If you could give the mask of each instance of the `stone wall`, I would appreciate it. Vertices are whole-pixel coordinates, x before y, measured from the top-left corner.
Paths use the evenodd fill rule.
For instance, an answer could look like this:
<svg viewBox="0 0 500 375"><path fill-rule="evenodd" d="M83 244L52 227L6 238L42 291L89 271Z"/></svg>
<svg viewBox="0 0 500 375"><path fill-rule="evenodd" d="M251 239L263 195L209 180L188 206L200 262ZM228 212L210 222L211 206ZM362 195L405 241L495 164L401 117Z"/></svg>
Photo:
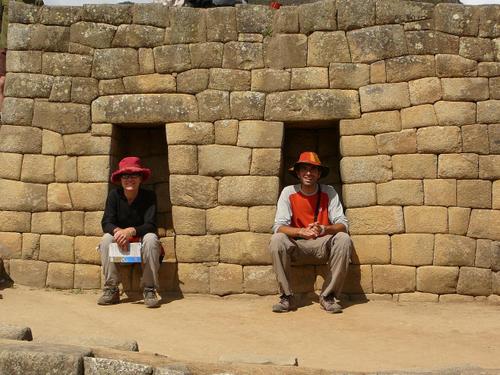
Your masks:
<svg viewBox="0 0 500 375"><path fill-rule="evenodd" d="M166 128L167 149L153 154L168 157L168 167L155 167L155 172L165 176L158 196L166 214L171 212L172 224L166 219L160 232L168 254L161 270L162 288L190 293L276 293L276 286L267 247L283 169L293 159L294 147L283 143L298 126L301 139L316 138L323 128L340 134L323 153L341 176L343 199L356 249L345 289L346 293L390 296L404 300L465 300L500 294L500 6L470 6L382 0L329 0L276 10L254 5L210 9L170 8L155 4L36 8L15 2L10 11L6 81L0 141L0 250L12 277L20 284L61 288L99 288L101 283L99 258L95 248L110 174L126 142L128 128ZM324 265L305 265L294 267L295 291L305 292L320 288ZM130 290L138 287L139 269L124 268L124 285Z"/></svg>

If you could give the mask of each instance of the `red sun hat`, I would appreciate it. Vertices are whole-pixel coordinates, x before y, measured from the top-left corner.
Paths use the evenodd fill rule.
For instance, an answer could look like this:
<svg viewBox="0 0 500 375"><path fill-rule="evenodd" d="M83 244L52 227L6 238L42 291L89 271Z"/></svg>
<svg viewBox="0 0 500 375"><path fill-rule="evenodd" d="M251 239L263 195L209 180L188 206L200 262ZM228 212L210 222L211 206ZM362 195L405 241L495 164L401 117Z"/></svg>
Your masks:
<svg viewBox="0 0 500 375"><path fill-rule="evenodd" d="M300 164L308 164L313 165L319 167L321 173L320 178L325 177L329 172L329 168L322 164L318 156L315 152L308 151L300 153L299 159L294 165L294 166L288 169L289 173L294 177L298 178L297 174L297 170Z"/></svg>
<svg viewBox="0 0 500 375"><path fill-rule="evenodd" d="M130 156L124 158L120 161L118 166L118 170L112 173L111 178L112 183L118 183L120 179L122 174L133 174L137 173L142 175L142 180L145 181L151 176L151 170L142 166L140 158L134 156Z"/></svg>

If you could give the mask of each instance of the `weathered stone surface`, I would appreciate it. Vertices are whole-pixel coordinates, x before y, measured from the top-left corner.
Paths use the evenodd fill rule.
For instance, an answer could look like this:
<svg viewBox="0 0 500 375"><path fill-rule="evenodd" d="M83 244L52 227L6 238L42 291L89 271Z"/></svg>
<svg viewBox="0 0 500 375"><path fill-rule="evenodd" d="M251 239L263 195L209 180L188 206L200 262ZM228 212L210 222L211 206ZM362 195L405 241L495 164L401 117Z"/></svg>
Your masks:
<svg viewBox="0 0 500 375"><path fill-rule="evenodd" d="M241 176L237 177L224 177L220 180L218 196L220 204L242 206L250 206L274 204L278 198L279 180L277 177L251 176Z"/></svg>
<svg viewBox="0 0 500 375"><path fill-rule="evenodd" d="M105 95L109 95L120 94L125 93L124 84L123 86L123 81L120 77L119 79L101 80L99 82L99 93L101 96Z"/></svg>
<svg viewBox="0 0 500 375"><path fill-rule="evenodd" d="M71 100L76 103L89 104L99 95L98 85L98 81L93 78L81 78L75 77L72 79L71 90Z"/></svg>
<svg viewBox="0 0 500 375"><path fill-rule="evenodd" d="M298 7L299 15L300 32L303 34L309 34L314 31L319 30L337 30L336 19L336 11L337 11L335 2L330 0L325 0L309 4L303 4Z"/></svg>
<svg viewBox="0 0 500 375"><path fill-rule="evenodd" d="M438 176L441 178L478 178L478 156L474 154L469 154L463 153L461 154L443 154L439 155L438 168Z"/></svg>
<svg viewBox="0 0 500 375"><path fill-rule="evenodd" d="M125 123L153 123L185 121L197 121L198 117L198 110L196 100L193 96L182 94L138 94L134 95L116 95L100 97L92 102L92 122Z"/></svg>
<svg viewBox="0 0 500 375"><path fill-rule="evenodd" d="M417 268L417 290L426 292L442 294L447 293L455 293L458 280L459 268L457 267L427 266Z"/></svg>
<svg viewBox="0 0 500 375"><path fill-rule="evenodd" d="M205 218L205 210L187 207L177 206L173 206L172 208L173 226L176 234L179 235L185 234L190 235L204 235L206 232L205 225L206 227Z"/></svg>
<svg viewBox="0 0 500 375"><path fill-rule="evenodd" d="M210 70L209 89L219 90L234 91L244 91L249 90L251 82L251 74L249 71L234 69L228 69L214 68Z"/></svg>
<svg viewBox="0 0 500 375"><path fill-rule="evenodd" d="M457 289L457 293L478 296L482 295L487 296L491 294L492 286L492 282L491 270L487 269L476 268L470 267L461 267L459 275Z"/></svg>
<svg viewBox="0 0 500 375"><path fill-rule="evenodd" d="M361 207L371 206L376 205L376 183L360 183L358 184L344 184L342 187L342 192L343 202L346 208Z"/></svg>
<svg viewBox="0 0 500 375"><path fill-rule="evenodd" d="M405 227L407 232L420 233L446 233L448 229L447 214L447 209L444 207L430 207L432 206L416 207L410 206L408 207L404 207Z"/></svg>
<svg viewBox="0 0 500 375"><path fill-rule="evenodd" d="M37 98L49 98L54 77L40 74L22 73L6 73L4 95L8 97Z"/></svg>
<svg viewBox="0 0 500 375"><path fill-rule="evenodd" d="M92 76L98 79L109 79L135 75L139 74L138 54L136 50L131 48L114 48L110 49L98 49L95 51L92 68Z"/></svg>
<svg viewBox="0 0 500 375"><path fill-rule="evenodd" d="M230 95L230 103L231 117L243 120L260 119L264 119L265 99L266 95L263 93L251 91L243 91L239 92L232 92Z"/></svg>
<svg viewBox="0 0 500 375"><path fill-rule="evenodd" d="M92 60L92 56L64 53L55 53L45 52L42 57L42 74L69 76L77 76L87 77L91 75Z"/></svg>
<svg viewBox="0 0 500 375"><path fill-rule="evenodd" d="M210 267L210 294L224 295L238 293L243 293L243 271L241 265L219 263L217 266Z"/></svg>
<svg viewBox="0 0 500 375"><path fill-rule="evenodd" d="M408 87L408 83L404 82L400 83L386 84L376 84L365 86L360 88L360 96L361 110L364 112L368 112L384 110L398 109L410 106L410 103Z"/></svg>
<svg viewBox="0 0 500 375"><path fill-rule="evenodd" d="M29 327L18 326L7 324L0 324L0 337L3 339L13 340L32 341L33 339L32 332Z"/></svg>
<svg viewBox="0 0 500 375"><path fill-rule="evenodd" d="M489 98L488 83L488 78L477 77L479 78L445 78L441 79L443 91L443 100L459 101L461 100L468 101L474 101L485 100Z"/></svg>
<svg viewBox="0 0 500 375"><path fill-rule="evenodd" d="M108 183L70 183L68 185L74 210L92 211L103 210L108 190Z"/></svg>
<svg viewBox="0 0 500 375"><path fill-rule="evenodd" d="M247 148L219 145L208 145L204 146L200 146L198 150L199 174L204 175L216 175L220 176L229 175L244 175L249 174L251 157L251 150Z"/></svg>
<svg viewBox="0 0 500 375"><path fill-rule="evenodd" d="M430 206L455 206L457 203L456 185L456 180L448 179L425 179L424 182L424 204Z"/></svg>
<svg viewBox="0 0 500 375"><path fill-rule="evenodd" d="M159 3L152 3L144 4L136 3L132 8L132 23L137 24L151 25L159 27L169 27L169 22L168 13L169 7L163 4Z"/></svg>
<svg viewBox="0 0 500 375"><path fill-rule="evenodd" d="M370 83L370 70L369 65L363 64L334 63L333 63L329 65L330 88L349 89L357 89Z"/></svg>
<svg viewBox="0 0 500 375"><path fill-rule="evenodd" d="M307 54L308 40L305 35L297 34L281 34L270 37L266 37L263 44L264 52L264 63L266 67L277 69L300 67L305 67L307 64Z"/></svg>
<svg viewBox="0 0 500 375"><path fill-rule="evenodd" d="M349 157L343 157L340 163L340 169L342 180L346 183L373 182L377 182L377 183L389 181L392 177L391 164L391 159L389 156L381 155L379 156Z"/></svg>
<svg viewBox="0 0 500 375"><path fill-rule="evenodd" d="M402 180L395 180L383 183L377 185L377 203L380 205L422 205L424 196L422 185L422 181Z"/></svg>
<svg viewBox="0 0 500 375"><path fill-rule="evenodd" d="M353 235L351 238L353 242L354 250L351 256L351 260L353 264L386 264L390 263L391 256L390 243L390 237L387 235Z"/></svg>
<svg viewBox="0 0 500 375"><path fill-rule="evenodd" d="M90 115L90 107L86 105L70 103L55 103L39 101L35 101L33 120L33 126L51 130L62 134L66 134L86 132L90 127L91 122Z"/></svg>
<svg viewBox="0 0 500 375"><path fill-rule="evenodd" d="M416 128L420 127L433 126L437 125L437 118L434 111L434 107L429 104L421 105L402 109L401 113L402 127L405 128Z"/></svg>
<svg viewBox="0 0 500 375"><path fill-rule="evenodd" d="M49 262L57 262L74 263L74 254L73 245L74 241L73 237L66 236L60 235L52 235L48 234L46 235L42 235L40 239L40 248L39 259Z"/></svg>
<svg viewBox="0 0 500 375"><path fill-rule="evenodd" d="M382 207L378 206L373 207L359 208L353 208L346 210L346 214L349 220L350 226L350 234L387 234L400 233L404 231L403 211L402 211L401 207L391 206Z"/></svg>
<svg viewBox="0 0 500 375"><path fill-rule="evenodd" d="M115 34L112 43L112 47L130 47L134 48L145 47L155 47L163 44L164 37L165 33L164 29L152 26L140 25L120 25Z"/></svg>
<svg viewBox="0 0 500 375"><path fill-rule="evenodd" d="M274 223L276 208L275 206L255 206L249 208L248 215L249 229L253 232L258 232L269 233L272 231L272 227Z"/></svg>
<svg viewBox="0 0 500 375"><path fill-rule="evenodd" d="M189 8L173 7L169 9L169 14L170 28L166 29L165 40L165 44L177 44L202 42L206 41L206 31L205 13L203 9Z"/></svg>
<svg viewBox="0 0 500 375"><path fill-rule="evenodd" d="M329 120L337 118L356 118L360 116L358 97L357 92L352 90L320 89L315 90L301 90L286 92L272 93L267 95L265 117L266 120L286 121L296 121Z"/></svg>
<svg viewBox="0 0 500 375"><path fill-rule="evenodd" d="M206 236L194 236L178 235L176 238L176 256L178 261L187 263L196 262L217 262L219 259L219 237L210 235Z"/></svg>
<svg viewBox="0 0 500 375"><path fill-rule="evenodd" d="M169 166L169 170L171 174L196 174L198 169L197 158L197 147L190 145L181 145L177 146L168 146Z"/></svg>
<svg viewBox="0 0 500 375"><path fill-rule="evenodd" d="M32 25L13 25L13 27L9 27L10 30L7 36L7 42L8 48L14 50L14 49L23 50L27 49L57 52L64 52L68 51L70 35L70 28L61 26L49 26L38 24Z"/></svg>
<svg viewBox="0 0 500 375"><path fill-rule="evenodd" d="M103 233L101 222L104 212L102 211L94 211L92 212L85 212L84 219L84 231L85 235L90 236L101 236Z"/></svg>
<svg viewBox="0 0 500 375"><path fill-rule="evenodd" d="M31 213L27 212L7 211L0 211L0 227L2 231L9 232L30 232Z"/></svg>
<svg viewBox="0 0 500 375"><path fill-rule="evenodd" d="M29 260L11 259L9 262L9 276L13 279L15 283L29 286L34 287L41 288L45 287L45 285L47 274L47 263L45 262L33 260Z"/></svg>
<svg viewBox="0 0 500 375"><path fill-rule="evenodd" d="M94 22L99 23L104 23L116 25L132 23L131 5L125 4L84 4L83 7L81 16L82 20Z"/></svg>
<svg viewBox="0 0 500 375"><path fill-rule="evenodd" d="M459 48L459 37L440 32L437 32L433 30L425 30L421 31L410 31L405 33L406 41L409 54L436 54L440 53L449 54L458 54Z"/></svg>
<svg viewBox="0 0 500 375"><path fill-rule="evenodd" d="M404 31L402 26L398 25L385 25L383 26L375 26L347 32L347 38L349 45L351 56L353 62L372 62L406 54L407 50Z"/></svg>
<svg viewBox="0 0 500 375"><path fill-rule="evenodd" d="M107 182L110 175L110 156L82 156L78 158L78 181L83 182Z"/></svg>
<svg viewBox="0 0 500 375"><path fill-rule="evenodd" d="M438 77L472 77L477 75L477 62L474 60L468 59L461 56L449 54L437 54L436 57L436 73Z"/></svg>
<svg viewBox="0 0 500 375"><path fill-rule="evenodd" d="M189 48L191 63L191 68L221 68L223 65L223 51L225 47L222 43L212 42L203 43L191 44L190 43ZM226 68L234 68L239 69L239 67L231 66L223 66ZM231 51L234 53L236 51Z"/></svg>
<svg viewBox="0 0 500 375"><path fill-rule="evenodd" d="M477 35L479 23L479 15L478 8L464 6L460 4L437 4L434 13L436 30L439 30L447 33L461 36L466 35Z"/></svg>
<svg viewBox="0 0 500 375"><path fill-rule="evenodd" d="M76 182L77 178L77 170L76 161L77 161L76 157L62 156L57 156L55 164L55 178L57 182Z"/></svg>
<svg viewBox="0 0 500 375"><path fill-rule="evenodd" d="M342 0L336 2L337 10L338 30L347 30L358 29L369 26L373 26L375 23L375 0L370 0L366 1L360 0Z"/></svg>
<svg viewBox="0 0 500 375"><path fill-rule="evenodd" d="M476 180L462 180L457 182L457 205L462 207L481 208L491 208L492 202L492 184L490 181Z"/></svg>
<svg viewBox="0 0 500 375"><path fill-rule="evenodd" d="M371 265L354 265L350 264L343 288L343 293L351 294L361 294L362 297L367 293L373 293L372 282L372 269Z"/></svg>
<svg viewBox="0 0 500 375"><path fill-rule="evenodd" d="M487 156L479 156L479 177L482 179L490 179L492 180L500 178L500 155L491 155Z"/></svg>
<svg viewBox="0 0 500 375"><path fill-rule="evenodd" d="M154 57L153 50L152 48L139 48L139 72L142 74L150 74L155 73Z"/></svg>
<svg viewBox="0 0 500 375"><path fill-rule="evenodd" d="M284 127L283 123L279 122L259 121L240 121L238 129L238 136L237 145L241 147L263 148L274 147L281 147L282 141L283 141Z"/></svg>
<svg viewBox="0 0 500 375"><path fill-rule="evenodd" d="M42 134L42 154L57 155L62 155L66 153L65 149L62 135L56 132L51 131L43 129Z"/></svg>
<svg viewBox="0 0 500 375"><path fill-rule="evenodd" d="M498 230L498 226L500 222L500 211L496 210L473 209L470 218L470 222L467 234L468 237L488 239L500 241L500 234Z"/></svg>
<svg viewBox="0 0 500 375"><path fill-rule="evenodd" d="M208 233L213 234L228 233L244 231L249 231L248 216L248 209L245 207L219 206L206 211L206 224Z"/></svg>
<svg viewBox="0 0 500 375"><path fill-rule="evenodd" d="M262 295L266 295L273 294L277 293L278 288L275 274L271 266L244 266L243 269L243 276L244 280L243 284L245 293L249 293Z"/></svg>
<svg viewBox="0 0 500 375"><path fill-rule="evenodd" d="M209 293L209 267L203 264L197 264L179 263L178 267L179 287L183 293Z"/></svg>
<svg viewBox="0 0 500 375"><path fill-rule="evenodd" d="M312 67L308 68L296 68L292 69L291 82L291 90L305 89L324 88L329 88L328 77L328 68Z"/></svg>
<svg viewBox="0 0 500 375"><path fill-rule="evenodd" d="M393 58L386 61L386 66L387 82L397 82L408 81L421 78L435 75L435 58L431 55L408 55L410 56L405 56Z"/></svg>
<svg viewBox="0 0 500 375"><path fill-rule="evenodd" d="M34 102L32 99L28 99L12 98L9 97L4 99L2 107L2 124L27 125L31 125L31 122L33 114L33 110Z"/></svg>
<svg viewBox="0 0 500 375"><path fill-rule="evenodd" d="M498 62L480 62L477 67L478 75L480 76L491 77L495 77L499 75L500 75L500 63Z"/></svg>
<svg viewBox="0 0 500 375"><path fill-rule="evenodd" d="M421 153L432 153L436 154L445 153L460 152L462 148L461 140L462 141L460 128L448 126L449 127L428 127L417 130L417 141L418 151Z"/></svg>
<svg viewBox="0 0 500 375"><path fill-rule="evenodd" d="M475 267L486 268L491 268L492 264L493 254L493 248L491 240L481 239L476 240L476 249L474 265Z"/></svg>
<svg viewBox="0 0 500 375"><path fill-rule="evenodd" d="M239 69L248 69L246 70L261 68L265 67L264 66L262 43L240 42L233 41L235 42L229 42L224 44L224 49L222 63L222 68Z"/></svg>
<svg viewBox="0 0 500 375"><path fill-rule="evenodd" d="M74 249L75 255L75 263L81 263L99 265L100 263L100 253L97 247L101 240L101 236L89 237L91 236L77 236L75 239ZM76 280L76 274L75 276L75 282Z"/></svg>
<svg viewBox="0 0 500 375"><path fill-rule="evenodd" d="M55 288L60 289L69 289L73 288L74 274L74 265L65 263L55 263L53 262L48 264L47 279L46 283L47 287Z"/></svg>
<svg viewBox="0 0 500 375"><path fill-rule="evenodd" d="M415 154L413 155L394 155L392 158L393 178L398 179L413 179L432 178L436 178L437 172L437 155L425 155Z"/></svg>
<svg viewBox="0 0 500 375"><path fill-rule="evenodd" d="M493 44L491 40L486 38L462 37L460 40L459 51L459 55L464 57L470 59L478 61L494 61L494 49Z"/></svg>
<svg viewBox="0 0 500 375"><path fill-rule="evenodd" d="M72 204L71 199L67 185L63 184L56 183L54 184L49 184L48 187L47 197L48 209L52 211L55 210L68 210L72 209Z"/></svg>
<svg viewBox="0 0 500 375"><path fill-rule="evenodd" d="M428 293L417 292L413 292L415 293L403 293L398 295L398 302L420 302L418 303L426 302L430 302L437 303L440 297L436 294Z"/></svg>
<svg viewBox="0 0 500 375"><path fill-rule="evenodd" d="M476 240L467 237L454 235L438 234L435 238L434 263L435 265L458 266L470 266L474 265L476 245Z"/></svg>
<svg viewBox="0 0 500 375"><path fill-rule="evenodd" d="M182 93L188 93L195 94L203 91L208 88L209 75L209 71L206 69L193 69L188 71L179 73L176 78L177 84L177 92Z"/></svg>
<svg viewBox="0 0 500 375"><path fill-rule="evenodd" d="M107 24L87 22L78 22L71 25L70 30L70 40L71 42L94 48L108 48L110 47L116 31L118 27Z"/></svg>
<svg viewBox="0 0 500 375"><path fill-rule="evenodd" d="M203 176L194 176L172 175L170 178L170 194L172 205L176 205L199 208L209 208L217 206L217 180L211 177Z"/></svg>
<svg viewBox="0 0 500 375"><path fill-rule="evenodd" d="M448 216L449 230L450 234L465 235L467 232L469 224L469 220L471 209L469 208L453 207L448 208Z"/></svg>
<svg viewBox="0 0 500 375"><path fill-rule="evenodd" d="M266 265L271 264L271 257L268 246L271 235L262 233L239 232L239 233L224 234L220 236L220 261L228 263L246 265L257 265L262 264Z"/></svg>
<svg viewBox="0 0 500 375"><path fill-rule="evenodd" d="M492 208L495 209L500 209L500 181L494 181L492 187Z"/></svg>
<svg viewBox="0 0 500 375"><path fill-rule="evenodd" d="M496 241L491 243L491 250L492 254L491 265L491 269L494 271L500 271L500 242Z"/></svg>
<svg viewBox="0 0 500 375"><path fill-rule="evenodd" d="M397 131L401 130L401 120L399 111L386 111L382 112L367 113L362 115L361 119L347 120L340 120L340 135L367 134L374 134Z"/></svg>
<svg viewBox="0 0 500 375"><path fill-rule="evenodd" d="M353 156L376 155L377 153L377 145L375 141L375 137L367 135L355 135L353 136L345 136L341 137L340 142L340 151L343 156Z"/></svg>
<svg viewBox="0 0 500 375"><path fill-rule="evenodd" d="M61 212L40 212L38 213L33 213L31 220L31 232L38 233L42 233L61 234Z"/></svg>
<svg viewBox="0 0 500 375"><path fill-rule="evenodd" d="M284 70L278 69L257 69L251 71L251 90L254 91L266 92L285 91L290 88L291 76L290 72Z"/></svg>
<svg viewBox="0 0 500 375"><path fill-rule="evenodd" d="M488 129L487 125L474 124L476 125L466 125L461 128L462 132L463 150L465 152L475 153L482 154L488 154L489 152Z"/></svg>
<svg viewBox="0 0 500 375"><path fill-rule="evenodd" d="M20 233L6 232L0 232L0 251L2 258L7 259L17 258L21 258L22 252L22 236Z"/></svg>
<svg viewBox="0 0 500 375"><path fill-rule="evenodd" d="M416 287L415 267L388 265L372 265L373 279L373 291L377 293L396 293L411 292L415 291Z"/></svg>
<svg viewBox="0 0 500 375"><path fill-rule="evenodd" d="M496 123L500 122L500 100L486 100L488 101L478 102L477 105L477 122L482 123Z"/></svg>
<svg viewBox="0 0 500 375"><path fill-rule="evenodd" d="M19 180L21 175L21 169L23 156L22 154L6 153L0 153L0 178L4 179Z"/></svg>
<svg viewBox="0 0 500 375"><path fill-rule="evenodd" d="M330 63L343 62L351 62L351 57L349 52L349 48L345 34L343 31L328 32L316 31L308 37L307 60L307 66L323 66L328 67Z"/></svg>
<svg viewBox="0 0 500 375"><path fill-rule="evenodd" d="M199 116L200 120L205 121L213 121L217 120L230 118L230 111L229 92L225 91L213 90L206 90L196 95L196 99L198 103L199 112Z"/></svg>
<svg viewBox="0 0 500 375"><path fill-rule="evenodd" d="M188 122L182 123L171 123L166 126L168 145L185 144L210 144L214 142L214 125L207 122L198 122L194 123ZM178 148L173 148L173 150L178 150Z"/></svg>
<svg viewBox="0 0 500 375"><path fill-rule="evenodd" d="M417 134L414 129L409 129L398 132L379 134L375 136L377 144L378 154L387 154L391 155L394 154L415 153L417 150Z"/></svg>
<svg viewBox="0 0 500 375"><path fill-rule="evenodd" d="M227 7L223 8L216 8L208 9L206 13L207 33L207 40L225 42L238 39L236 16L236 8Z"/></svg>
<svg viewBox="0 0 500 375"><path fill-rule="evenodd" d="M386 81L386 67L385 60L381 60L370 64L370 82L373 83L385 83Z"/></svg>
<svg viewBox="0 0 500 375"><path fill-rule="evenodd" d="M120 360L104 358L100 358L84 357L84 365L85 373L93 374L112 373L118 373L126 375L130 375L134 374L141 375L149 375L153 373L153 369L151 366Z"/></svg>
<svg viewBox="0 0 500 375"><path fill-rule="evenodd" d="M424 3L404 2L398 3L388 0L376 0L376 19L378 24L400 23L427 19L432 17L434 6L431 4Z"/></svg>
<svg viewBox="0 0 500 375"><path fill-rule="evenodd" d="M299 33L299 12L297 7L282 7L275 12L273 22L273 33L279 34L292 33Z"/></svg>
<svg viewBox="0 0 500 375"><path fill-rule="evenodd" d="M410 101L412 105L415 105L429 103L434 103L442 99L442 91L440 81L437 77L429 77L427 78L423 78L412 81L409 82L409 87Z"/></svg>
<svg viewBox="0 0 500 375"><path fill-rule="evenodd" d="M42 69L42 51L7 51L6 67L6 71L10 72L29 73L41 73Z"/></svg>
<svg viewBox="0 0 500 375"><path fill-rule="evenodd" d="M46 210L47 206L46 196L47 186L40 184L36 184L0 179L0 190L2 193L0 196L0 208L3 210L35 212Z"/></svg>
<svg viewBox="0 0 500 375"><path fill-rule="evenodd" d="M140 94L145 93L159 93L176 92L176 79L172 75L166 74L149 74L145 75L126 77L123 78L123 82L126 92L131 93L136 93Z"/></svg>
<svg viewBox="0 0 500 375"><path fill-rule="evenodd" d="M434 240L434 235L430 234L402 234L400 235L393 235L391 238L391 247L392 251L391 262L393 264L417 266L428 265L433 264Z"/></svg>

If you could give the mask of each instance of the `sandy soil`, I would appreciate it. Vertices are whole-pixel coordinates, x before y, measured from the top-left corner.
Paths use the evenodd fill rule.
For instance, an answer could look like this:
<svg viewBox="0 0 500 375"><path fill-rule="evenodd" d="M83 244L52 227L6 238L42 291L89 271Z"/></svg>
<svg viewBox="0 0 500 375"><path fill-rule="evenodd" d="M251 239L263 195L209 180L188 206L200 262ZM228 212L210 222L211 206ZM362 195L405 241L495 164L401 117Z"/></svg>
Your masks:
<svg viewBox="0 0 500 375"><path fill-rule="evenodd" d="M334 315L326 314L315 301L289 314L274 314L269 310L276 297L235 296L222 298L210 296L187 296L177 299L165 297L159 309L146 309L141 301L130 299L118 305L102 307L96 305L97 292L76 293L68 291L32 290L23 286L0 291L0 322L31 327L36 341L49 341L51 337L67 336L67 342L77 344L79 336L105 336L117 339L134 339L138 341L140 350L164 354L179 360L216 362L221 355L296 356L300 366L350 371L360 371L436 369L448 367L471 366L500 369L500 306L483 303L443 304L421 303L400 303L375 301L347 306L343 314Z"/></svg>

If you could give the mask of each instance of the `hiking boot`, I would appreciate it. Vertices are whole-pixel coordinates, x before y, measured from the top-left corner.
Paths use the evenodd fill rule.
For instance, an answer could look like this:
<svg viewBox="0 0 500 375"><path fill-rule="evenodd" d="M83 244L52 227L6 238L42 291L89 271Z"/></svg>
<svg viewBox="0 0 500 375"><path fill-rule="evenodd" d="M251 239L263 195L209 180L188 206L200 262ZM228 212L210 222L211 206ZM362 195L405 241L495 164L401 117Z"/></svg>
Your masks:
<svg viewBox="0 0 500 375"><path fill-rule="evenodd" d="M292 295L288 295L282 294L280 297L280 301L276 304L272 306L272 311L278 313L288 312L292 310L293 310L294 306L293 305L293 297Z"/></svg>
<svg viewBox="0 0 500 375"><path fill-rule="evenodd" d="M103 294L99 299L97 303L99 304L97 305L110 305L117 304L120 302L120 298L119 291L117 287L105 287L103 290Z"/></svg>
<svg viewBox="0 0 500 375"><path fill-rule="evenodd" d="M146 307L151 308L158 307L159 303L155 289L150 287L145 287L144 290L143 295L144 299L144 303Z"/></svg>
<svg viewBox="0 0 500 375"><path fill-rule="evenodd" d="M320 294L319 301L319 302L321 306L326 312L331 313L341 313L342 311L342 307L335 299L333 294L332 294L328 296L321 296Z"/></svg>

